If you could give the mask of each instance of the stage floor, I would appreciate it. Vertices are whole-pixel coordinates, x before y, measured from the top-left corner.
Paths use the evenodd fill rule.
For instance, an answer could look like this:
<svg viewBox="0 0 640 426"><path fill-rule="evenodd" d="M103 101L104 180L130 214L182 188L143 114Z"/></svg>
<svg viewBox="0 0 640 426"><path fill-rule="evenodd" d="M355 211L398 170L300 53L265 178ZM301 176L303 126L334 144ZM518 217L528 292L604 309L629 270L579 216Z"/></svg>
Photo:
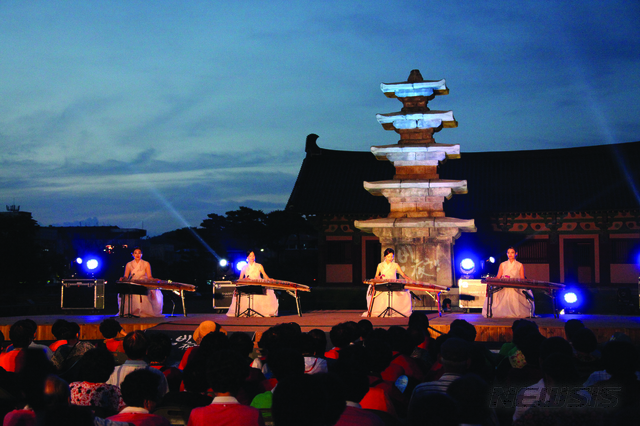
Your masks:
<svg viewBox="0 0 640 426"><path fill-rule="evenodd" d="M56 320L61 318L78 323L81 329L80 338L86 340L102 340L98 326L104 318L116 318L127 332L150 329L162 330L191 334L202 321L210 320L220 324L228 332L250 332L259 335L273 325L290 322L298 323L305 332L316 328L327 332L336 324L348 321L359 321L363 319L361 310L318 310L303 313L302 318L295 314L269 318L254 317L246 318L228 317L224 314L205 313L191 314L187 317L181 316L168 316L153 318L122 318L111 315L66 315L28 316L38 324L37 341L53 341L54 337L51 332L51 327ZM635 342L640 345L640 317L634 316L577 315L564 315L557 319L550 315L530 319L537 323L542 334L548 337L555 336L564 336L564 323L570 319L580 319L588 328L592 329L601 343L607 341L614 332L624 332ZM511 328L514 318L485 318L479 313L444 313L440 318L436 312L428 312L433 336L448 332L452 320L463 319L474 325L477 331L477 341L498 343L511 341ZM375 328L387 328L394 325L407 326L409 318L399 317L374 318L368 318ZM0 317L0 329L8 340L10 326L18 320L28 318L22 315L12 317Z"/></svg>

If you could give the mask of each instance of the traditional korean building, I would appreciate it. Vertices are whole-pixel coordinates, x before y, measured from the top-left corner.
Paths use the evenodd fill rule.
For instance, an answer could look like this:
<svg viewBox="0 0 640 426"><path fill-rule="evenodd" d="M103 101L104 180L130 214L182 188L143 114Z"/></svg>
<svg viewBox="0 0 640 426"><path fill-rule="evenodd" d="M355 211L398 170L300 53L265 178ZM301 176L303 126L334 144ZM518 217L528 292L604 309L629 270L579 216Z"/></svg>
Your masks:
<svg viewBox="0 0 640 426"><path fill-rule="evenodd" d="M510 245L519 251L519 260L526 264L527 278L564 283L575 283L595 287L637 285L640 272L640 170L634 162L640 157L640 142L572 148L522 151L463 152L459 158L438 169L440 179L467 180L468 193L445 201L444 209L449 217L475 220L476 233L463 233L454 245L453 286L456 280L456 263L462 256L472 252L481 263L491 255L499 259ZM316 217L320 231L318 247L318 282L330 284L361 284L363 279L372 277L379 262L381 246L376 236L357 229L353 222L386 217L391 212L386 198L373 196L363 186L363 182L394 180L394 167L390 162L377 160L370 151L355 152L323 149L317 145L318 135L307 136L304 160L286 208ZM496 263L476 273L496 273Z"/></svg>

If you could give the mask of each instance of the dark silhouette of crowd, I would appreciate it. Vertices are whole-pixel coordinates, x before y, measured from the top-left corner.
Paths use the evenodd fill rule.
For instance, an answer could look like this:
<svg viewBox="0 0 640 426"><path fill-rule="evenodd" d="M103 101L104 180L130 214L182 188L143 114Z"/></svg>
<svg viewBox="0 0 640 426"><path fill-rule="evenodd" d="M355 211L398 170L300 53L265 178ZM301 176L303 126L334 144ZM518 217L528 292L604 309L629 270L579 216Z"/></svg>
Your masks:
<svg viewBox="0 0 640 426"><path fill-rule="evenodd" d="M82 340L79 325L59 319L51 328L56 341L47 347L33 342L38 328L32 320L20 320L10 327L9 342L0 334L0 412L4 426L67 425L204 426L227 425L391 426L466 425L498 426L541 425L633 425L640 414L640 374L638 370L638 349L627 335L616 332L607 342L598 342L596 334L576 318L565 322L565 336L544 337L534 320L519 319L512 322L512 340L490 350L486 342L477 341L476 327L465 320L455 319L445 334L430 327L426 314L414 311L406 325L375 329L369 320L335 324L328 334L318 329L303 332L297 323L278 324L261 333L227 332L219 324L206 320L193 331L193 345L175 359L175 344L168 335L158 331L133 331L125 335L116 319L106 319L99 328L105 340L90 342Z"/></svg>

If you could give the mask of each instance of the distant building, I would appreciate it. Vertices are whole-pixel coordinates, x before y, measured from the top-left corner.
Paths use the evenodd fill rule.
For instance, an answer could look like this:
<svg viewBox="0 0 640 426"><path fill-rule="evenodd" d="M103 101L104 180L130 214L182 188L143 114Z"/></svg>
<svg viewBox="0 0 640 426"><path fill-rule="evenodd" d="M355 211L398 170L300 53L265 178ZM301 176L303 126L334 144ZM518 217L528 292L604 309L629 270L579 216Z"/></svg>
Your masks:
<svg viewBox="0 0 640 426"><path fill-rule="evenodd" d="M475 219L477 233L463 234L454 245L454 269L463 253L475 253L477 260L483 261L490 256L500 258L511 244L517 248L519 260L526 264L527 278L562 283L579 283L589 286L612 286L637 284L640 271L640 169L632 161L640 157L640 142L550 150L462 153L461 158L448 163L438 171L441 179L466 179L469 193L444 202L446 216ZM392 179L395 168L388 162L380 162L369 152L327 150L316 146L317 135L309 135L306 144L306 155L286 208L302 214L315 215L319 229L318 254L319 282L361 284L362 280L373 276L382 251L376 236L362 232L353 226L354 220L388 216L390 206L385 198L372 196L363 187L363 182ZM496 273L497 264L493 268L476 273Z"/></svg>

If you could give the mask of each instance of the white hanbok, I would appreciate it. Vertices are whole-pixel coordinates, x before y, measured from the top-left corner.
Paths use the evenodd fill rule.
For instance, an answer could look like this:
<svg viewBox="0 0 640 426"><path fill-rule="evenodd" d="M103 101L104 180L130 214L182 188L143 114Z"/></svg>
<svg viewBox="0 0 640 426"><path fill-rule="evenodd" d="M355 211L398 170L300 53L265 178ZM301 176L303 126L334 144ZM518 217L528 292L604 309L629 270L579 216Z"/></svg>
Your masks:
<svg viewBox="0 0 640 426"><path fill-rule="evenodd" d="M249 295L244 293L240 299L240 306L239 313L242 315L247 309L251 308L252 310L265 317L273 317L278 316L278 310L279 306L277 297L273 289L266 289L265 294ZM254 279L258 280L262 278L260 270L260 265L254 262L253 264L249 264L245 273L245 277L249 279ZM235 291L226 316L231 317L236 316L236 305L238 302Z"/></svg>
<svg viewBox="0 0 640 426"><path fill-rule="evenodd" d="M374 298L371 313L372 317L381 315L388 307L392 308L389 316L401 316L397 312L407 317L411 315L412 311L412 300L410 291L406 290L387 292L376 291L373 295L371 285L368 287L366 299L368 308L370 305L372 296ZM379 264L378 268L383 278L396 279L399 266L396 262L389 262L384 261ZM367 317L368 311L362 314Z"/></svg>
<svg viewBox="0 0 640 426"><path fill-rule="evenodd" d="M148 289L147 296L134 294L129 296L124 296L124 313L133 315L139 317L159 317L163 316L162 312L163 306L163 296L161 290ZM143 280L149 278L146 273L147 267L150 263L141 259L138 263L135 259L127 264L131 272L131 279L138 280Z"/></svg>
<svg viewBox="0 0 640 426"><path fill-rule="evenodd" d="M533 294L531 290L527 290L520 288L503 288L493 294L492 313L492 318L522 318L529 317L531 313L535 311L534 300L528 301L523 292L526 291L533 300ZM512 278L520 278L520 272L523 265L519 262L514 260L513 262L507 260L501 264L502 268L503 278L509 277ZM485 298L482 311L483 316L487 318L488 298Z"/></svg>

